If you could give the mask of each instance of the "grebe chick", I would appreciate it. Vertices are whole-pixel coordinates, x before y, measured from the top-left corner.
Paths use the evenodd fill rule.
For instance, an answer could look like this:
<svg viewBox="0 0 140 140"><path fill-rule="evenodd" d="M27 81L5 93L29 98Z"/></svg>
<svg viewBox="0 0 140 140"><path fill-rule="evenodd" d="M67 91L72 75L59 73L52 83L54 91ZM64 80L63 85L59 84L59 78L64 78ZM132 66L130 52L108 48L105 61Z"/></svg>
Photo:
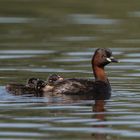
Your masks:
<svg viewBox="0 0 140 140"><path fill-rule="evenodd" d="M64 79L60 76L56 74L53 74L49 76L47 81L42 80L38 78L33 77L28 79L26 83L25 84L11 83L6 85L6 88L7 92L11 93L15 95L25 95L27 94L37 96L42 96L42 93L44 90L47 91L53 88L53 86L55 82L63 80Z"/></svg>
<svg viewBox="0 0 140 140"><path fill-rule="evenodd" d="M36 93L37 82L40 80L37 78L33 78L35 77L28 79L26 83L24 84L14 83L10 83L6 85L6 91L15 95L20 95L28 94L32 95L30 94L35 95Z"/></svg>
<svg viewBox="0 0 140 140"><path fill-rule="evenodd" d="M48 84L50 85L54 85L55 82L64 80L64 78L57 74L52 74L52 76L51 74L47 80Z"/></svg>
<svg viewBox="0 0 140 140"><path fill-rule="evenodd" d="M37 84L40 79L39 78L31 77L33 78L29 78L26 83L26 86L32 88L36 88Z"/></svg>
<svg viewBox="0 0 140 140"><path fill-rule="evenodd" d="M42 87L42 91L47 92L53 89L55 84L58 82L65 80L64 79L64 78L57 74L53 74L49 76L47 80L47 84L43 89Z"/></svg>
<svg viewBox="0 0 140 140"><path fill-rule="evenodd" d="M71 78L73 79L65 79L61 81L56 82L51 90L49 91L44 92L44 94L54 96L67 95L85 95L89 97L91 98L89 99L98 99L96 100L103 99L109 99L111 95L111 87L109 81L105 72L104 67L110 63L114 62L114 63L118 62L112 55L112 53L110 49L108 49L100 48L96 50L92 58L92 62L91 60L93 72L95 79L95 81L91 80L83 79Z"/></svg>

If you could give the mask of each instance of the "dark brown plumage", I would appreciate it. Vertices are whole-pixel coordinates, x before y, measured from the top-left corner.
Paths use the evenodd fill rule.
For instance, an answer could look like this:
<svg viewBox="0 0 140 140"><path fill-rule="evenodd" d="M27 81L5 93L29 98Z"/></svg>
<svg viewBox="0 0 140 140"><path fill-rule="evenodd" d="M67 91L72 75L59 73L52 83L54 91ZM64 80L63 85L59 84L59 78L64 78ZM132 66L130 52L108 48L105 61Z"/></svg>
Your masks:
<svg viewBox="0 0 140 140"><path fill-rule="evenodd" d="M90 99L109 99L111 94L111 87L108 79L105 73L104 67L110 63L113 62L118 62L117 60L113 58L111 50L107 49L102 49L102 48L96 50L92 58L92 65L93 71L95 78L95 82L94 80L80 79L75 78L69 79L65 79L61 81L56 82L53 86L53 88L45 92L45 89L44 92L44 96L57 96L66 95L79 96L77 95L83 96L90 97Z"/></svg>

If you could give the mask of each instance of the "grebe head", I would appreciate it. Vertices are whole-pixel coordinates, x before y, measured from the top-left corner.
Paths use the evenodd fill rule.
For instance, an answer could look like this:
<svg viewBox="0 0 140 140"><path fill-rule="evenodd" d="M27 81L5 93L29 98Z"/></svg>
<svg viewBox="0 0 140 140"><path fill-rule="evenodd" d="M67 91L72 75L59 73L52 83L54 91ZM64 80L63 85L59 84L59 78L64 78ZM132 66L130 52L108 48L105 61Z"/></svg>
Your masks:
<svg viewBox="0 0 140 140"><path fill-rule="evenodd" d="M56 74L51 74L53 75L50 75L47 81L49 85L51 85L55 83L56 81L60 81L64 80L63 77L60 76Z"/></svg>
<svg viewBox="0 0 140 140"><path fill-rule="evenodd" d="M36 87L37 85L37 83L39 79L37 78L33 78L35 77L28 79L27 82L26 86L29 87Z"/></svg>
<svg viewBox="0 0 140 140"><path fill-rule="evenodd" d="M43 88L47 85L46 81L42 80L38 80L37 83L36 89L39 91L43 90L41 89Z"/></svg>
<svg viewBox="0 0 140 140"><path fill-rule="evenodd" d="M94 55L92 59L92 62L93 66L103 67L112 62L116 62L115 63L119 61L115 59L112 55L112 53L110 49L100 48L96 50Z"/></svg>

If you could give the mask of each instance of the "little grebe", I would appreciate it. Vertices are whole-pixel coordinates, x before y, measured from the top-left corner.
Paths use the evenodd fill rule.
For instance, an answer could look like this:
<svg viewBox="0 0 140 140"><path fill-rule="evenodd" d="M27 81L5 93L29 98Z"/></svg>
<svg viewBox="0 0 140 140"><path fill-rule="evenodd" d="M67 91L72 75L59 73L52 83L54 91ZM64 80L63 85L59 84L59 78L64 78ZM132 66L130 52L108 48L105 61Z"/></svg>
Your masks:
<svg viewBox="0 0 140 140"><path fill-rule="evenodd" d="M31 94L35 95L36 94L36 90L37 84L39 80L38 78L30 78L30 80L29 78L25 84L14 83L10 83L6 85L6 88L7 92L11 93L15 95L19 95L30 94L31 96Z"/></svg>
<svg viewBox="0 0 140 140"><path fill-rule="evenodd" d="M83 79L71 78L73 79L67 79L61 80L55 83L54 84L52 89L48 91L44 92L46 91L43 89L44 93L44 97L46 93L46 95L59 96L60 94L67 95L82 95L91 96L91 99L109 99L111 94L111 89L108 78L107 77L105 73L104 67L108 64L112 62L118 62L112 55L112 53L110 49L109 49L100 48L96 50L92 58L92 67L95 78L95 81L91 80Z"/></svg>
<svg viewBox="0 0 140 140"><path fill-rule="evenodd" d="M60 81L64 80L64 78L57 74L52 74L52 76L51 74L47 80L47 83L50 85L54 85L54 83Z"/></svg>
<svg viewBox="0 0 140 140"><path fill-rule="evenodd" d="M37 84L40 79L39 78L31 77L33 78L29 78L27 81L25 86L32 88L36 88Z"/></svg>
<svg viewBox="0 0 140 140"><path fill-rule="evenodd" d="M61 81L64 80L63 77L59 76L61 75L55 74L53 74L49 76L47 80L47 84L46 85L42 84L44 83L38 82L37 87L39 89L43 91L41 92L46 92L51 91L54 87L54 86L56 83Z"/></svg>
<svg viewBox="0 0 140 140"><path fill-rule="evenodd" d="M35 96L42 96L42 90L43 92L42 88L43 89L46 91L47 91L53 88L54 83L63 79L62 77L56 74L53 74L49 76L47 81L42 80L38 78L34 78L34 77L27 80L26 84L10 83L6 85L6 90L10 93L15 94L13 95L18 95L31 94Z"/></svg>

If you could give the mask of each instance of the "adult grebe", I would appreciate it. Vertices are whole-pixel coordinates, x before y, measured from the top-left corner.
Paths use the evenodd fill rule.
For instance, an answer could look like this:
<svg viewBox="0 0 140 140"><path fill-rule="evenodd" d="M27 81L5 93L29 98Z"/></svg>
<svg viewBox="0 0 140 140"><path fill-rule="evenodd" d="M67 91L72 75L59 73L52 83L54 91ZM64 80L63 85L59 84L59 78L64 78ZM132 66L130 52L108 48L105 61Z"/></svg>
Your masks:
<svg viewBox="0 0 140 140"><path fill-rule="evenodd" d="M54 83L53 88L50 90L45 92L45 91L43 88L44 94L45 95L53 96L68 95L85 95L91 98L92 99L109 99L111 94L111 87L108 79L105 73L104 67L108 64L112 62L118 62L112 55L112 53L110 49L109 49L100 48L96 50L92 58L92 65L93 73L95 77L95 81L91 80L83 79L71 78L73 79L65 79Z"/></svg>

